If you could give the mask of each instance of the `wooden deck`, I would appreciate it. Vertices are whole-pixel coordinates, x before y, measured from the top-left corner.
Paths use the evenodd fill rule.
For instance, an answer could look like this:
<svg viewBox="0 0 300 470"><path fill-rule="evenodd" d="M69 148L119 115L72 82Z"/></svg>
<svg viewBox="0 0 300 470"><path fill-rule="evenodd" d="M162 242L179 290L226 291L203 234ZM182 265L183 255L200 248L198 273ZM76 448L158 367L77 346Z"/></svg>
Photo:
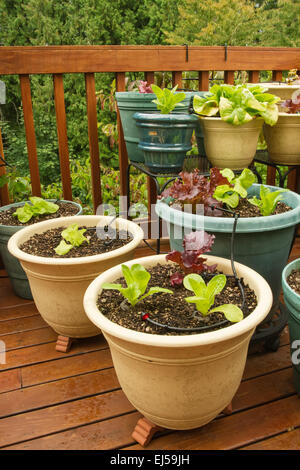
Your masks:
<svg viewBox="0 0 300 470"><path fill-rule="evenodd" d="M130 436L140 415L127 400L119 387L106 341L100 336L75 342L68 354L55 351L56 334L41 318L33 302L20 299L14 295L4 271L0 272L0 339L5 342L7 350L5 365L0 365L0 449L59 450L98 450L119 449L142 450ZM213 450L220 449L287 450L300 448L300 400L293 387L287 327L281 335L281 343L277 352L258 352L249 354L242 383L233 402L233 414L221 415L212 422L200 429L189 431L167 431L154 438L148 449ZM292 250L292 259L300 256L300 239ZM140 248L137 255L142 256L150 253L149 249Z"/></svg>

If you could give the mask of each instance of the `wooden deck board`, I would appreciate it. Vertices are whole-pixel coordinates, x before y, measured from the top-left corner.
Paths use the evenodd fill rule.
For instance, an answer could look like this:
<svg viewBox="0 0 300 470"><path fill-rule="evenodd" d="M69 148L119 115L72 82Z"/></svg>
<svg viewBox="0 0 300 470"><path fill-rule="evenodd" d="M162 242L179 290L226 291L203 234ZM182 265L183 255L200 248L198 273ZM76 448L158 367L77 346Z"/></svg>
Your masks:
<svg viewBox="0 0 300 470"><path fill-rule="evenodd" d="M140 415L127 400L119 386L108 346L102 335L76 341L68 354L55 351L56 334L40 317L33 303L16 297L12 291L9 282L2 271L0 282L0 338L7 344L6 363L0 366L0 448L5 449L25 449L92 450L121 449L142 450L130 436ZM300 449L300 400L293 387L289 347L288 329L286 327L280 338L280 346L277 352L258 352L249 354L242 382L233 401L233 413L228 416L221 415L204 427L189 431L166 431L157 436L147 448L156 450L239 449L253 450ZM140 248L136 257L151 255L150 248ZM294 258L299 252L300 242L298 240L290 258Z"/></svg>

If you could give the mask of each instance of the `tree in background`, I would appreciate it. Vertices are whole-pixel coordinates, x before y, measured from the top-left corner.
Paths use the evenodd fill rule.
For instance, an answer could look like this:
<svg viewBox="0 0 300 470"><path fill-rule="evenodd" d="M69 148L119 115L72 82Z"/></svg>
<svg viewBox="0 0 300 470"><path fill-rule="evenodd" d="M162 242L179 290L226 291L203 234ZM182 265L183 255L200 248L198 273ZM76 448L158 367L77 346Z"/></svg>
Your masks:
<svg viewBox="0 0 300 470"><path fill-rule="evenodd" d="M174 30L168 28L165 32L168 43L173 44L187 43L191 45L213 46L227 44L233 46L283 46L294 47L300 45L299 29L300 25L300 5L299 0L183 0L179 7L179 17Z"/></svg>
<svg viewBox="0 0 300 470"><path fill-rule="evenodd" d="M176 18L178 0L117 0L64 0L57 2L50 0L0 0L0 31L1 45L8 46L27 45L82 45L137 44L161 44L164 38L163 25L172 28ZM31 76L33 103L41 181L46 184L60 179L52 77L47 75ZM83 74L69 74L64 77L64 83L70 157L85 162L89 154L84 78ZM28 164L18 77L4 77L7 89L7 104L0 109L0 116L5 142L5 152L8 162L17 163L24 175L28 170ZM116 153L110 148L111 137L102 131L99 127L99 140L102 161L109 166L117 165ZM114 74L97 74L96 79L96 88L109 95ZM115 119L115 113L107 108L102 110L99 105L99 122L107 130L107 124Z"/></svg>
<svg viewBox="0 0 300 470"><path fill-rule="evenodd" d="M263 2L260 12L262 23L260 34L260 41L261 45L267 46L300 47L300 37L299 33L300 29L300 4L299 0L267 0Z"/></svg>
<svg viewBox="0 0 300 470"><path fill-rule="evenodd" d="M258 40L259 21L257 15L257 9L252 1L244 0L183 0L178 8L180 14L174 30L170 30L166 31L167 42L171 44L178 44L187 43L191 45L195 45L210 46L226 44L236 46L256 45Z"/></svg>

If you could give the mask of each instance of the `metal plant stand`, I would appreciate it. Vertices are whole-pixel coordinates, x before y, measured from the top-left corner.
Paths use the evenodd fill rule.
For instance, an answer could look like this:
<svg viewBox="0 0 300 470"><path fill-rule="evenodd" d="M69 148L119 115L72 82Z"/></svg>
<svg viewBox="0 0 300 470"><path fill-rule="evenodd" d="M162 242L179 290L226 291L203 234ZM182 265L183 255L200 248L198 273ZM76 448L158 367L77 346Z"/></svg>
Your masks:
<svg viewBox="0 0 300 470"><path fill-rule="evenodd" d="M171 183L178 177L178 173L154 173L149 170L143 163L139 163L130 161L127 170L127 215L129 214L130 202L130 171L132 167L136 169L140 172L145 174L151 178L155 182L157 195L160 196L165 189ZM204 156L194 154L186 157L184 164L184 168L188 171L194 169L196 166L204 175L209 176L209 164L207 160ZM160 255L160 242L162 233L161 222L160 216L157 221L158 224L158 236L156 246L156 253ZM162 178L166 180L161 184L159 180Z"/></svg>
<svg viewBox="0 0 300 470"><path fill-rule="evenodd" d="M263 323L258 326L250 342L251 346L263 345L264 348L270 351L277 351L280 343L280 336L287 323L288 315L284 304L279 301L275 308L273 308ZM130 162L127 171L127 192L128 196L127 203L127 214L130 206L130 169L133 167L150 177L156 184L157 195L161 195L168 185L178 178L178 174L166 173L152 173L144 164L135 162ZM279 177L279 186L283 188L288 175L300 165L289 166L288 170L280 167L286 167L286 165L275 164L269 160L267 151L263 150L258 150L250 168L256 174L259 184L262 184L262 179L254 164L255 162L264 164L275 168ZM191 155L186 157L185 166L187 171L191 171L195 167L193 159L197 162L197 166L203 175L208 176L211 166L205 156L199 155ZM158 237L156 247L156 254L161 253L160 248L160 241L162 233L160 216L158 219ZM167 179L161 184L159 180L162 178ZM295 227L295 237L299 236ZM237 174L242 171L236 171Z"/></svg>

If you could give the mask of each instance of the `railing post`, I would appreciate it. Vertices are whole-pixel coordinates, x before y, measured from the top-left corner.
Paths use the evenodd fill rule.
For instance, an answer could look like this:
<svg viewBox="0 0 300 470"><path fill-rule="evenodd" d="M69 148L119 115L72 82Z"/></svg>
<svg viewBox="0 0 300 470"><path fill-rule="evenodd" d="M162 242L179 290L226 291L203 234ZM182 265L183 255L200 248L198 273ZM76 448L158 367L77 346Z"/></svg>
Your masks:
<svg viewBox="0 0 300 470"><path fill-rule="evenodd" d="M36 143L36 138L35 134L33 113L32 104L30 82L29 75L20 75L21 96L22 98L24 121L28 153L29 167L31 178L32 194L35 196L41 196L41 190L39 172Z"/></svg>
<svg viewBox="0 0 300 470"><path fill-rule="evenodd" d="M9 197L8 186L6 183L4 186L0 187L0 203L1 205L5 205L9 204ZM1 161L0 159L0 176L6 175L6 171L4 161L5 161L4 156L3 142L2 139L1 128L0 131L0 155L2 159Z"/></svg>
<svg viewBox="0 0 300 470"><path fill-rule="evenodd" d="M199 91L208 91L209 89L209 71L199 71L198 74L199 82L198 82L199 84L198 89L199 87Z"/></svg>
<svg viewBox="0 0 300 470"><path fill-rule="evenodd" d="M64 96L63 75L61 74L54 74L53 78L54 84L54 94L56 115L57 129L60 164L63 192L64 199L68 200L72 200L72 195L71 178L70 171L69 154L67 132L67 128Z"/></svg>
<svg viewBox="0 0 300 470"><path fill-rule="evenodd" d="M91 170L92 184L93 200L94 212L96 212L98 207L102 202L100 171L99 141L98 136L98 131L97 108L96 97L95 82L94 73L85 73L86 94L87 106L88 126L89 142L90 152Z"/></svg>
<svg viewBox="0 0 300 470"><path fill-rule="evenodd" d="M122 200L121 212L127 214L127 202L125 198L127 198L127 176L128 160L128 156L123 131L120 115L118 108L117 109L117 124L118 132L119 140L118 138L119 152L119 156L120 178L120 195L122 196ZM116 91L125 91L125 72L117 72L116 75Z"/></svg>

